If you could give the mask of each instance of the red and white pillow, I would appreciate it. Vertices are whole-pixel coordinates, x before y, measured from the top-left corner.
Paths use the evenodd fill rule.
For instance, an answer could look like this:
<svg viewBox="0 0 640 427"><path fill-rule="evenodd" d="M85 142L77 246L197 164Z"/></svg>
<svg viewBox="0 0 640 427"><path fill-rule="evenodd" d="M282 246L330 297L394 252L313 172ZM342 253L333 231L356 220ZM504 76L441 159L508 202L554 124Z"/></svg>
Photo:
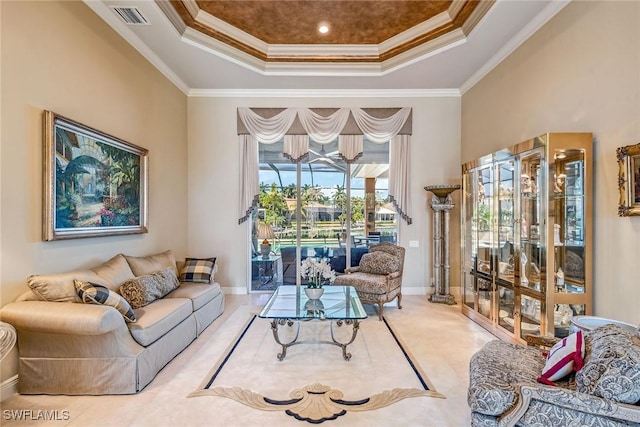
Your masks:
<svg viewBox="0 0 640 427"><path fill-rule="evenodd" d="M541 375L537 380L538 382L553 386L557 385L553 381L559 380L573 372L581 369L584 363L585 347L585 343L582 331L578 331L563 339L554 345L547 356L547 360Z"/></svg>

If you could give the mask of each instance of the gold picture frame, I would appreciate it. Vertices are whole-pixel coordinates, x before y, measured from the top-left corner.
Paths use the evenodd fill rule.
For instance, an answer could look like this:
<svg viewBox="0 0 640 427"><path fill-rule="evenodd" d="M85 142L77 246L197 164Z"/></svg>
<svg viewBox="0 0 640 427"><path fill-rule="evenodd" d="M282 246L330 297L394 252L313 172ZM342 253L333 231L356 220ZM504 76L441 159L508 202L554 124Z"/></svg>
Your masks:
<svg viewBox="0 0 640 427"><path fill-rule="evenodd" d="M621 147L616 150L619 169L618 184L620 196L618 208L618 215L623 217L630 216L640 216L640 143L638 144Z"/></svg>
<svg viewBox="0 0 640 427"><path fill-rule="evenodd" d="M43 182L43 241L143 233L147 233L148 177L148 150L109 135L49 111L44 111Z"/></svg>

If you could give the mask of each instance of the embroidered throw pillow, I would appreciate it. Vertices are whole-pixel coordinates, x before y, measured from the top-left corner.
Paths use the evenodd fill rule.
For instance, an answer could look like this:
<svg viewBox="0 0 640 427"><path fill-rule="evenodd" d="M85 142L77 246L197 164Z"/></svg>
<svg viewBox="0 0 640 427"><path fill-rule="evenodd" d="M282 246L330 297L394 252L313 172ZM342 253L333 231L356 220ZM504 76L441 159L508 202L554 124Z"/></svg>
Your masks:
<svg viewBox="0 0 640 427"><path fill-rule="evenodd" d="M136 317L129 303L120 295L104 286L81 280L74 280L75 287L78 295L83 302L100 305L105 305L113 307L117 309L127 322L136 322Z"/></svg>
<svg viewBox="0 0 640 427"><path fill-rule="evenodd" d="M212 281L215 267L216 257L211 258L206 258L202 259L194 258L186 258L179 279L182 282L192 282L209 283Z"/></svg>
<svg viewBox="0 0 640 427"><path fill-rule="evenodd" d="M583 393L590 394L623 403L634 404L640 401L640 340L634 333L614 324L609 324L597 328L591 331L586 338L589 355L584 367L576 375L576 391Z"/></svg>
<svg viewBox="0 0 640 427"><path fill-rule="evenodd" d="M584 363L585 345L582 331L577 331L555 344L549 353L541 375L536 381L549 385L557 385L552 381L557 381L573 372L581 369Z"/></svg>
<svg viewBox="0 0 640 427"><path fill-rule="evenodd" d="M172 266L158 272L142 276L127 281L122 284L120 288L120 293L129 303L135 309L140 308L149 304L157 299L161 298L180 286Z"/></svg>

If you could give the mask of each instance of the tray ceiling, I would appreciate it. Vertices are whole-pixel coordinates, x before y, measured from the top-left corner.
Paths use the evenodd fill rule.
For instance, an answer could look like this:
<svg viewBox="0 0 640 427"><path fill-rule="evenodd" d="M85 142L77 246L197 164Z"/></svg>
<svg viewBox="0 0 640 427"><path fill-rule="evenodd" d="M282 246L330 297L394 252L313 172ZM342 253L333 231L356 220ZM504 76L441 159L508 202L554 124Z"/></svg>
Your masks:
<svg viewBox="0 0 640 427"><path fill-rule="evenodd" d="M367 97L414 96L458 96L469 88L568 4L568 0L469 0L435 1L304 0L294 1L264 0L207 1L193 0L83 0L85 4L186 94L197 96L363 96ZM319 24L326 24L330 29L325 35L317 32Z"/></svg>
<svg viewBox="0 0 640 427"><path fill-rule="evenodd" d="M187 35L187 29L193 30L225 44L265 62L338 62L342 63L365 62L382 62L419 47L422 54L464 39L492 6L495 0L417 1L346 0L300 1L213 1L175 0L161 7L181 34ZM325 34L317 30L324 24L328 30ZM202 43L213 45L204 39L199 39Z"/></svg>

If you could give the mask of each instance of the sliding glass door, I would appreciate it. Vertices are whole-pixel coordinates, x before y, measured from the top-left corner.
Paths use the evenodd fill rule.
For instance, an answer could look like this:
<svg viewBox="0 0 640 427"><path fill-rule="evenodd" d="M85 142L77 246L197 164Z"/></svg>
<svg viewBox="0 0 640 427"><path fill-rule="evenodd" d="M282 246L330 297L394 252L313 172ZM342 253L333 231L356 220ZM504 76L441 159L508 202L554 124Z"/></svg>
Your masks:
<svg viewBox="0 0 640 427"><path fill-rule="evenodd" d="M283 155L283 142L272 144L259 144L259 178L260 188L258 208L252 217L250 291L268 291L282 285L294 285L302 283L298 271L299 263L307 257L328 261L336 272L343 273L345 268L357 264L370 245L385 241L396 242L397 216L388 198L389 144L374 144L365 140L363 155L352 163L345 162L338 153L338 140L326 144L319 144L310 140L308 155L298 162L292 162Z"/></svg>

